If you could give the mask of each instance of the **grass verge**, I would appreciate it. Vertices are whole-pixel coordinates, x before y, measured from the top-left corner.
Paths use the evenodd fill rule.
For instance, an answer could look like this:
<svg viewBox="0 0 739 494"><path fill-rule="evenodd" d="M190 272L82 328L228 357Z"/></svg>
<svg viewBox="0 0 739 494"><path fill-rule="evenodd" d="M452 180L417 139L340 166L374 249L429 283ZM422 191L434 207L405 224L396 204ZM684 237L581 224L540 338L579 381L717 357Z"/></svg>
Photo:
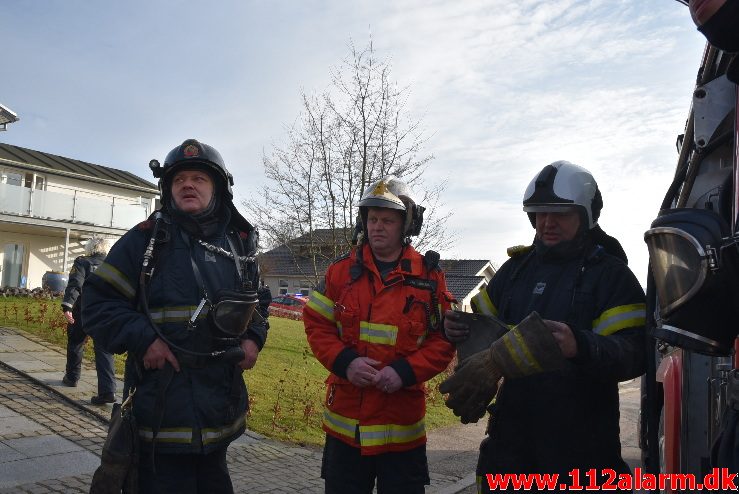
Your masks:
<svg viewBox="0 0 739 494"><path fill-rule="evenodd" d="M289 441L303 445L322 445L324 434L321 429L324 393L324 380L329 373L312 355L306 340L302 322L273 317L269 319L271 326L266 346L260 353L256 367L244 373L250 396L251 409L248 421L251 430L272 438ZM63 348L66 348L66 322L60 308L60 300L41 300L26 298L0 298L0 324L32 333ZM456 424L457 420L444 405L442 396L438 391L438 385L446 374L442 374L428 383L427 412L426 420L428 429ZM116 374L122 374L125 356L116 355ZM87 344L84 357L92 363L94 357L92 344Z"/></svg>

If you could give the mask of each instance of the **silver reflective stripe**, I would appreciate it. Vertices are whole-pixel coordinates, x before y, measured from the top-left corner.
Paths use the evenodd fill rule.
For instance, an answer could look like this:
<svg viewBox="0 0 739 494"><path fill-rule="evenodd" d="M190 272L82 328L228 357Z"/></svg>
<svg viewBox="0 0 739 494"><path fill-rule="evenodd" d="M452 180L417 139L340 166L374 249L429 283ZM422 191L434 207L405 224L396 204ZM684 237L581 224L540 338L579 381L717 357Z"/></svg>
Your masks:
<svg viewBox="0 0 739 494"><path fill-rule="evenodd" d="M323 421L324 425L330 429L338 433L353 439L355 432L358 421L329 411L330 410L324 410Z"/></svg>
<svg viewBox="0 0 739 494"><path fill-rule="evenodd" d="M332 322L335 322L334 307L334 302L320 292L314 290L310 294L308 302L306 306L312 309L326 319Z"/></svg>
<svg viewBox="0 0 739 494"><path fill-rule="evenodd" d="M486 287L482 287L476 295L472 297L471 302L473 307L473 311L479 313L493 316L498 317L498 311L494 304L488 295Z"/></svg>
<svg viewBox="0 0 739 494"><path fill-rule="evenodd" d="M423 419L415 424L405 425L389 424L379 425L359 426L360 438L360 444L367 447L378 446L382 446L388 444L398 444L411 442L423 437L425 434L425 426Z"/></svg>
<svg viewBox="0 0 739 494"><path fill-rule="evenodd" d="M228 437L236 433L242 426L245 427L246 421L246 416L242 413L231 425L220 428L209 428L201 430L202 444L207 444L215 442Z"/></svg>
<svg viewBox="0 0 739 494"><path fill-rule="evenodd" d="M365 321L360 321L360 335L359 340L371 343L390 345L395 345L397 338L398 330L397 326L377 323L372 323Z"/></svg>
<svg viewBox="0 0 739 494"><path fill-rule="evenodd" d="M118 269L107 263L103 262L95 272L95 275L99 277L114 287L128 299L133 299L136 293L136 291L133 286L125 276Z"/></svg>
<svg viewBox="0 0 739 494"><path fill-rule="evenodd" d="M614 307L602 313L600 317L593 322L593 331L599 335L607 336L623 329L635 327L644 327L646 320L646 305L641 302L636 304L631 304Z"/></svg>
<svg viewBox="0 0 739 494"><path fill-rule="evenodd" d="M181 443L190 444L192 441L192 429L184 428L178 428L174 429L163 429L158 431L156 437L156 442ZM143 439L149 441L153 441L153 431L148 428L139 428L139 436Z"/></svg>
<svg viewBox="0 0 739 494"><path fill-rule="evenodd" d="M197 306L177 306L175 307L153 308L150 311L152 318L156 323L179 322L188 321L197 309ZM202 318L206 315L201 311L198 318Z"/></svg>

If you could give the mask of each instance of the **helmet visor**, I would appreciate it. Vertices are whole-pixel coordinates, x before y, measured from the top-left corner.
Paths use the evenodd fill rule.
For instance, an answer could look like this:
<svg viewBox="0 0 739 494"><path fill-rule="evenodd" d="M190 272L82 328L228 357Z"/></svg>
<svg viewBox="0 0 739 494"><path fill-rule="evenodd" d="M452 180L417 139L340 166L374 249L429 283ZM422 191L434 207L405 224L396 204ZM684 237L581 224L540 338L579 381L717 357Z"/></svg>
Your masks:
<svg viewBox="0 0 739 494"><path fill-rule="evenodd" d="M705 251L700 242L694 237L682 229L669 227L659 227L648 230L645 234L645 241L648 247L651 267L660 304L660 313L664 317L688 301L700 290L707 276L708 263Z"/></svg>
<svg viewBox="0 0 739 494"><path fill-rule="evenodd" d="M246 331L259 301L256 292L239 292L222 290L219 294L218 301L211 307L210 314L214 325L222 332L231 336L240 336Z"/></svg>
<svg viewBox="0 0 739 494"><path fill-rule="evenodd" d="M523 209L525 212L536 213L542 212L553 213L565 213L573 211L577 208L570 204L532 204L530 205L524 205Z"/></svg>
<svg viewBox="0 0 739 494"><path fill-rule="evenodd" d="M359 205L361 207L372 207L393 209L403 211L407 210L405 206L400 200L400 202L384 197L373 197L371 198L366 198L361 201Z"/></svg>

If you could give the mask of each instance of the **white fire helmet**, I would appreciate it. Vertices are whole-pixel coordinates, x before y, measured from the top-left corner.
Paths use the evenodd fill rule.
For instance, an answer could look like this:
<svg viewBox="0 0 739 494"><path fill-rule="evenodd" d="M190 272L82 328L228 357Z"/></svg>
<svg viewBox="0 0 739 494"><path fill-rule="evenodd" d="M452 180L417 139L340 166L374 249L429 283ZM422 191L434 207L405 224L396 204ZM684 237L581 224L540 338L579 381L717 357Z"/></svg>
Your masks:
<svg viewBox="0 0 739 494"><path fill-rule="evenodd" d="M593 176L588 170L567 161L557 161L544 167L529 184L525 192L523 200L523 210L528 213L531 223L535 226L535 212L564 212L576 206L583 213L588 229L595 227L603 205L601 193Z"/></svg>

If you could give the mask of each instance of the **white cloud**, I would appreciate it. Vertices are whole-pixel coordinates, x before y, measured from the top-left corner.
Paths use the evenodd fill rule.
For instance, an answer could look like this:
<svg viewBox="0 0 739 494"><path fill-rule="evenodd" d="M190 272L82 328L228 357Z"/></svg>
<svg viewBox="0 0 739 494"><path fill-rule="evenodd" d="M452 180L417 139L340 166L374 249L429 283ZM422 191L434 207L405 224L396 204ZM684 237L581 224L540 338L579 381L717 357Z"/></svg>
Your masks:
<svg viewBox="0 0 739 494"><path fill-rule="evenodd" d="M504 260L506 246L531 241L532 231L520 206L523 189L534 174L551 160L568 159L591 169L602 186L606 202L602 225L623 242L637 272L645 269L642 233L654 215L675 166L674 136L682 131L703 41L692 25L686 8L671 0L561 0L370 1L226 1L211 5L193 0L163 3L136 0L104 7L73 0L63 3L46 1L4 7L4 65L13 76L0 81L0 100L18 112L22 120L1 136L3 141L147 174L146 163L191 136L215 145L232 164L238 198L254 194L263 180L261 152L284 139L285 129L300 112L300 91L322 91L330 82L330 72L348 53L349 40L361 48L371 36L379 55L391 57L395 79L410 87L409 109L413 117L422 117L430 136L424 151L435 154L427 179L449 181L442 199L453 212L460 239L446 255Z"/></svg>

